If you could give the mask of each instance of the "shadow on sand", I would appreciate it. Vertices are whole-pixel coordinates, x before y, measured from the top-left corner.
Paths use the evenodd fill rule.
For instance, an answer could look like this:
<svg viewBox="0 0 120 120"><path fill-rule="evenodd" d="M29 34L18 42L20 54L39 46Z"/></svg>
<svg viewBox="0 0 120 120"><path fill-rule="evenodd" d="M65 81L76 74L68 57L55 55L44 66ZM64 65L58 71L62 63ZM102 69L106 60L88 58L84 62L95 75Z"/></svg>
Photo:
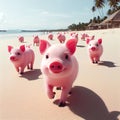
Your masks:
<svg viewBox="0 0 120 120"><path fill-rule="evenodd" d="M82 48L87 46L81 45L77 45L77 47L82 47Z"/></svg>
<svg viewBox="0 0 120 120"><path fill-rule="evenodd" d="M29 80L30 80L30 81L39 79L39 76L42 74L40 69L35 69L31 71L23 72L25 73L20 76L21 77L25 78Z"/></svg>
<svg viewBox="0 0 120 120"><path fill-rule="evenodd" d="M99 65L108 67L112 68L110 67L117 67L114 62L108 61L100 61Z"/></svg>
<svg viewBox="0 0 120 120"><path fill-rule="evenodd" d="M68 104L69 102L68 106L71 111L77 115L85 119L86 120L118 120L118 115L120 115L120 111L115 111L109 112L103 100L95 93L91 90L87 88L79 86L76 86L72 88L72 95L68 97Z"/></svg>

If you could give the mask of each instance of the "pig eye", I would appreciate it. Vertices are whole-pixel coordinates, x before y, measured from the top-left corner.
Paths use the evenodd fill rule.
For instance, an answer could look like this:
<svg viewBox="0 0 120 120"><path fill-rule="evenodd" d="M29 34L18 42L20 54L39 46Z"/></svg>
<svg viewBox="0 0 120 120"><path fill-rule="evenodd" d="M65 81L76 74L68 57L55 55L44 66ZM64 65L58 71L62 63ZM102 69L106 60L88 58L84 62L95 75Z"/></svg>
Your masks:
<svg viewBox="0 0 120 120"><path fill-rule="evenodd" d="M100 45L96 44L97 47Z"/></svg>
<svg viewBox="0 0 120 120"><path fill-rule="evenodd" d="M68 59L70 57L67 55L65 55L65 59Z"/></svg>
<svg viewBox="0 0 120 120"><path fill-rule="evenodd" d="M48 55L45 56L47 60L49 57Z"/></svg>
<svg viewBox="0 0 120 120"><path fill-rule="evenodd" d="M17 52L16 55L21 55L21 53Z"/></svg>

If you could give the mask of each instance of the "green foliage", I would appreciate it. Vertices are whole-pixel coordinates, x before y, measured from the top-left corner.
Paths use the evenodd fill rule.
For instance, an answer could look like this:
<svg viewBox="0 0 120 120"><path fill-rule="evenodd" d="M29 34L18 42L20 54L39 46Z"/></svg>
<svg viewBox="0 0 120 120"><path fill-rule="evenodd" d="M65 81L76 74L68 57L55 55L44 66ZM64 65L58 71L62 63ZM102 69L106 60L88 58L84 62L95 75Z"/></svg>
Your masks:
<svg viewBox="0 0 120 120"><path fill-rule="evenodd" d="M85 30L89 23L82 23L78 22L80 23L76 24L75 23L71 25L68 26L68 29L74 31L75 30L80 31L81 30Z"/></svg>
<svg viewBox="0 0 120 120"><path fill-rule="evenodd" d="M106 15L105 17L101 19L100 16L96 16L98 17L94 17L93 19L89 19L91 20L87 23L80 23L80 22L77 24L74 23L74 24L68 26L68 29L74 31L74 30L78 31L82 30L86 30L88 25L91 23L99 23L106 19L107 17Z"/></svg>

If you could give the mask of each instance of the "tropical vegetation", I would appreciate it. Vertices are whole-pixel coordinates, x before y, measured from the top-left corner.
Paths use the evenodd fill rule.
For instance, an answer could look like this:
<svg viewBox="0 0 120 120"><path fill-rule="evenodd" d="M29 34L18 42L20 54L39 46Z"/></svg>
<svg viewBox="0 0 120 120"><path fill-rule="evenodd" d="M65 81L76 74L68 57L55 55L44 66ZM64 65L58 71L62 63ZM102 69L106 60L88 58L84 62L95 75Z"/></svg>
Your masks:
<svg viewBox="0 0 120 120"><path fill-rule="evenodd" d="M94 17L91 19L90 20L88 23L82 23L80 22L77 24L74 23L74 24L68 26L68 29L71 30L85 30L87 28L88 24L93 23L99 23L106 19L107 17L108 16L112 14L118 10L120 10L120 0L93 0L93 5L91 9L93 13L97 11L99 12L99 16L95 17ZM103 9L107 4L109 7L108 12L107 10L107 14L106 17L103 13Z"/></svg>

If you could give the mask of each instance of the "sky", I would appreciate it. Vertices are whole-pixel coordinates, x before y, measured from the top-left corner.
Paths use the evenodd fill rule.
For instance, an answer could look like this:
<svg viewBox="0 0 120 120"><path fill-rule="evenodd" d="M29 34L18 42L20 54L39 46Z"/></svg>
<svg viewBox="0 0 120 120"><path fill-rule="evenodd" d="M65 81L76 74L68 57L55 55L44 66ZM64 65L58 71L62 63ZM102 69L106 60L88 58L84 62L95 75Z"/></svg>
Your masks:
<svg viewBox="0 0 120 120"><path fill-rule="evenodd" d="M100 14L96 11L94 14L91 10L92 7L94 3L93 4L93 0L0 0L0 29L62 29L66 28L70 25L74 23L77 24L80 22L89 22L89 20L98 15ZM104 12L105 14L105 9Z"/></svg>

